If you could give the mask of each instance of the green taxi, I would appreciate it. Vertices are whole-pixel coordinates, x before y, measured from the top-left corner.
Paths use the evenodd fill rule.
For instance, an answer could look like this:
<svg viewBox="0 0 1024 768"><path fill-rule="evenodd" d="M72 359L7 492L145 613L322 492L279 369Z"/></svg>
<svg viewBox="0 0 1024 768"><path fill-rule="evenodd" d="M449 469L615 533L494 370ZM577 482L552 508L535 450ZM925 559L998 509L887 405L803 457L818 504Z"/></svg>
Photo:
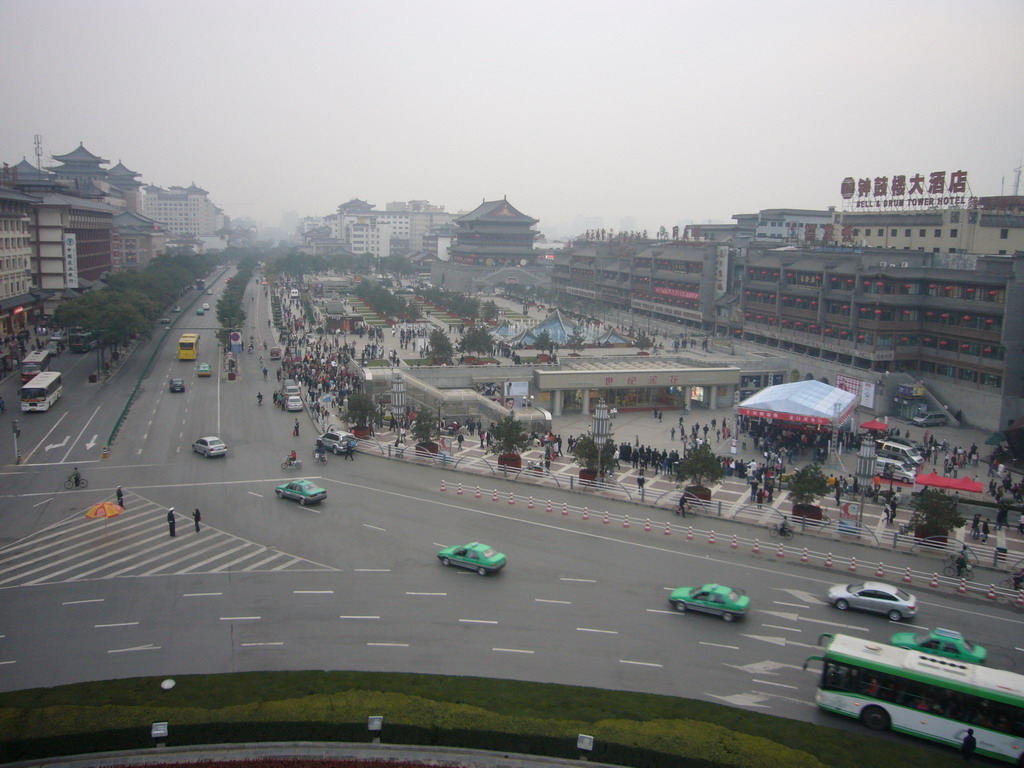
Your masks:
<svg viewBox="0 0 1024 768"><path fill-rule="evenodd" d="M309 480L302 479L276 486L275 493L280 498L286 498L298 501L300 505L304 506L308 504L318 503L326 498L326 490Z"/></svg>
<svg viewBox="0 0 1024 768"><path fill-rule="evenodd" d="M692 611L703 612L719 616L728 622L746 615L750 606L750 598L741 591L731 587L712 583L697 587L681 587L672 591L669 596L669 603L676 610L680 612Z"/></svg>
<svg viewBox="0 0 1024 768"><path fill-rule="evenodd" d="M196 309L196 315L201 315L199 316L205 315L205 310L201 307L200 307Z"/></svg>
<svg viewBox="0 0 1024 768"><path fill-rule="evenodd" d="M210 364L202 363L197 366L197 377L210 377L212 374L212 369Z"/></svg>
<svg viewBox="0 0 1024 768"><path fill-rule="evenodd" d="M506 556L488 545L477 542L467 544L447 547L438 552L437 557L444 566L456 566L476 571L481 576L500 571L506 564L507 560Z"/></svg>
<svg viewBox="0 0 1024 768"><path fill-rule="evenodd" d="M984 664L988 651L983 647L966 639L960 632L939 628L924 633L902 632L894 634L889 642L893 645L899 647L976 664Z"/></svg>

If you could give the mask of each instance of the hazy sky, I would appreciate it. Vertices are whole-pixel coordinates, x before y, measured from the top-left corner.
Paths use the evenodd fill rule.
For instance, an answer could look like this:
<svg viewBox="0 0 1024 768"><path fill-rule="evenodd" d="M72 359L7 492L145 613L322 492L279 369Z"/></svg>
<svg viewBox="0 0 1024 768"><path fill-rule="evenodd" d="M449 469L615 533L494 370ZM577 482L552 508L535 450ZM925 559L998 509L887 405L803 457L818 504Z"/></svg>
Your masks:
<svg viewBox="0 0 1024 768"><path fill-rule="evenodd" d="M823 208L839 204L842 178L965 170L974 195L1010 193L1024 147L1024 7L1022 0L695 1L518 0L514 2L183 0L167 3L127 0L0 0L0 162L34 161L33 135L42 134L44 157L72 151L81 141L92 152L137 171L146 184L202 186L229 215L277 226L284 211L323 216L354 196L383 207L389 201L425 199L457 212L503 196L551 235L572 234L577 216L598 217L615 230L630 216L642 230L688 222L730 222L732 214L773 207Z"/></svg>

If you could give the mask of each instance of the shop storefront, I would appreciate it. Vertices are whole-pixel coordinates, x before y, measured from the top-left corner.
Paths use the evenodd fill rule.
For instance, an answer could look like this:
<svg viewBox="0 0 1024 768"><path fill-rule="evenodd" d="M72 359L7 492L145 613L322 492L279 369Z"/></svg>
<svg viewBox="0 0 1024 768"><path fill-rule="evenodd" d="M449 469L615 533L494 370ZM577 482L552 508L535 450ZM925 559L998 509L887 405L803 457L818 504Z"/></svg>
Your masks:
<svg viewBox="0 0 1024 768"><path fill-rule="evenodd" d="M896 389L894 397L896 416L901 419L909 420L922 411L927 410L924 385L917 385L899 384Z"/></svg>

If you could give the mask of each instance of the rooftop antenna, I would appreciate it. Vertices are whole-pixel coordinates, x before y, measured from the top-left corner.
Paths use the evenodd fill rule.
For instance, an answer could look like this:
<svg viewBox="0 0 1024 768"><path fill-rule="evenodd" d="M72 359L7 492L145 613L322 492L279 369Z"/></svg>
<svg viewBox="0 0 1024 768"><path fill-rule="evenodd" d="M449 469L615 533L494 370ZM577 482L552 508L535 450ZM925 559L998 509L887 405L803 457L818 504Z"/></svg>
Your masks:
<svg viewBox="0 0 1024 768"><path fill-rule="evenodd" d="M1014 175L1013 196L1019 196L1020 192L1020 186L1022 171L1024 168L1024 163L1019 159L1019 164L1014 170Z"/></svg>
<svg viewBox="0 0 1024 768"><path fill-rule="evenodd" d="M36 159L36 165L38 170L42 171L42 160L41 160L43 152L42 147L42 138L41 134L34 134L34 151Z"/></svg>

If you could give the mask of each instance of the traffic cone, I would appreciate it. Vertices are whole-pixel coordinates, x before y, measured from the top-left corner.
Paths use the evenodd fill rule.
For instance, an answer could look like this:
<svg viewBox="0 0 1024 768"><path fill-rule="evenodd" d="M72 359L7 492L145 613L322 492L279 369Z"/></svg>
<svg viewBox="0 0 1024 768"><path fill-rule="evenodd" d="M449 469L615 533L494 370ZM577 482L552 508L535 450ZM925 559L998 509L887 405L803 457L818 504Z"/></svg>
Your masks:
<svg viewBox="0 0 1024 768"><path fill-rule="evenodd" d="M904 583L910 584L912 581L911 571L909 567L907 567L904 575L902 579Z"/></svg>
<svg viewBox="0 0 1024 768"><path fill-rule="evenodd" d="M809 563L809 553L808 548L804 547L801 557L801 563Z"/></svg>
<svg viewBox="0 0 1024 768"><path fill-rule="evenodd" d="M457 495L463 495L463 491L462 484L463 483L459 482L457 488Z"/></svg>
<svg viewBox="0 0 1024 768"><path fill-rule="evenodd" d="M832 554L830 551L827 555L825 563L825 567L829 568L833 568L833 559Z"/></svg>
<svg viewBox="0 0 1024 768"><path fill-rule="evenodd" d="M738 539L736 534L733 534L732 539L730 544L730 548L734 549L738 548Z"/></svg>
<svg viewBox="0 0 1024 768"><path fill-rule="evenodd" d="M930 586L933 588L939 588L939 577L936 571L931 579Z"/></svg>
<svg viewBox="0 0 1024 768"><path fill-rule="evenodd" d="M687 540L693 540L694 536L693 529L693 527L689 525L687 535Z"/></svg>
<svg viewBox="0 0 1024 768"><path fill-rule="evenodd" d="M856 558L852 556L848 569L851 572L857 572Z"/></svg>
<svg viewBox="0 0 1024 768"><path fill-rule="evenodd" d="M876 570L875 574L876 578L884 578L885 575L883 563L880 561Z"/></svg>
<svg viewBox="0 0 1024 768"><path fill-rule="evenodd" d="M566 516L570 513L569 512L567 502L563 502L561 515Z"/></svg>
<svg viewBox="0 0 1024 768"><path fill-rule="evenodd" d="M442 478L440 486L440 491L445 493L446 489L446 484L444 479Z"/></svg>
<svg viewBox="0 0 1024 768"><path fill-rule="evenodd" d="M670 523L666 522L665 524L664 535L671 535L671 528Z"/></svg>
<svg viewBox="0 0 1024 768"><path fill-rule="evenodd" d="M109 453L108 446L104 445L101 451L101 459L105 459L109 458ZM18 463L20 463L20 459L21 455L19 450L18 456L19 460Z"/></svg>
<svg viewBox="0 0 1024 768"><path fill-rule="evenodd" d="M966 584L966 579L961 577L960 583L957 589L958 593L962 594L966 593L967 589Z"/></svg>
<svg viewBox="0 0 1024 768"><path fill-rule="evenodd" d="M610 522L609 512L606 510L604 514L603 523L604 524L609 524Z"/></svg>
<svg viewBox="0 0 1024 768"><path fill-rule="evenodd" d="M784 558L785 554L784 545L780 542L776 555L777 558Z"/></svg>
<svg viewBox="0 0 1024 768"><path fill-rule="evenodd" d="M498 500L498 490L495 488L493 491L492 501L497 502Z"/></svg>
<svg viewBox="0 0 1024 768"><path fill-rule="evenodd" d="M713 529L709 534L708 543L712 545L716 544L715 543L715 535Z"/></svg>
<svg viewBox="0 0 1024 768"><path fill-rule="evenodd" d="M588 520L590 515L589 514L589 509L585 506L582 513L582 519L584 520Z"/></svg>
<svg viewBox="0 0 1024 768"><path fill-rule="evenodd" d="M758 553L760 552L760 548L759 539L755 538L755 541L752 550L753 553Z"/></svg>
<svg viewBox="0 0 1024 768"><path fill-rule="evenodd" d="M629 528L630 526L629 516L625 514L623 521L623 527L625 528Z"/></svg>
<svg viewBox="0 0 1024 768"><path fill-rule="evenodd" d="M987 598L994 601L997 597L995 584L991 584L988 591Z"/></svg>
<svg viewBox="0 0 1024 768"><path fill-rule="evenodd" d="M1020 590L1017 597L1016 602L1016 606L1019 608L1024 608L1024 590Z"/></svg>
<svg viewBox="0 0 1024 768"><path fill-rule="evenodd" d="M546 506L546 511L547 513L551 513L553 509L552 503L553 502L549 499Z"/></svg>
<svg viewBox="0 0 1024 768"><path fill-rule="evenodd" d="M481 489L479 485L478 485L476 489L475 498L481 498Z"/></svg>
<svg viewBox="0 0 1024 768"><path fill-rule="evenodd" d="M534 507L534 501L532 495L528 497L528 509L533 509Z"/></svg>
<svg viewBox="0 0 1024 768"><path fill-rule="evenodd" d="M513 492L510 491L508 497L508 504L510 505L514 505L515 503L515 498Z"/></svg>
<svg viewBox="0 0 1024 768"><path fill-rule="evenodd" d="M651 531L652 529L650 518L647 518L645 522L644 529L646 531Z"/></svg>

